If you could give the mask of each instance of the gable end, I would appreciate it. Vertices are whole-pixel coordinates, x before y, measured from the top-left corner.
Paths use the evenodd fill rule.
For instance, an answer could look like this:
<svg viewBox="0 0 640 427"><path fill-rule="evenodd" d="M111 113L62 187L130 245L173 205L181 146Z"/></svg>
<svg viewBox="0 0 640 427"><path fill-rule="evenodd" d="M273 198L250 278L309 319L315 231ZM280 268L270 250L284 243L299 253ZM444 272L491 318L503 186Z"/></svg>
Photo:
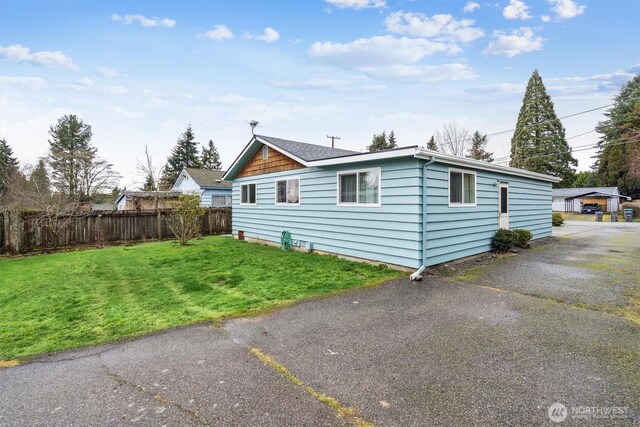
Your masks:
<svg viewBox="0 0 640 427"><path fill-rule="evenodd" d="M253 176L277 172L299 169L305 167L304 165L274 149L265 145L261 145L247 163L241 169L236 176L236 178ZM266 147L268 151L268 155L266 159L263 159L263 147Z"/></svg>

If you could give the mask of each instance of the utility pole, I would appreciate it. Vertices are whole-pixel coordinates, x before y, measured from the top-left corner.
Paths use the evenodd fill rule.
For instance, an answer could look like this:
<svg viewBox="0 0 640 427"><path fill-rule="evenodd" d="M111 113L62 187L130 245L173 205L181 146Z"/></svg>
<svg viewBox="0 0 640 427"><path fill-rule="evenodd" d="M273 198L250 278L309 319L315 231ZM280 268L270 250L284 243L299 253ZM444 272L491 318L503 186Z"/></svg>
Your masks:
<svg viewBox="0 0 640 427"><path fill-rule="evenodd" d="M332 148L334 148L334 142L335 140L339 140L342 139L338 136L331 136L327 135L327 138L330 138L332 142Z"/></svg>

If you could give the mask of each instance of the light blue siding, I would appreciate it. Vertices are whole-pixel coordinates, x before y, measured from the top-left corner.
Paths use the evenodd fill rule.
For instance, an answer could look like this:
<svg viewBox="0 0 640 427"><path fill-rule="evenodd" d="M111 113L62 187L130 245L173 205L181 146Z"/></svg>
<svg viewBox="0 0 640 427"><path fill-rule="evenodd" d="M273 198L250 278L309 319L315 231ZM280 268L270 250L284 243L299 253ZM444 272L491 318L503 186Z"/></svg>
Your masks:
<svg viewBox="0 0 640 427"><path fill-rule="evenodd" d="M205 207L210 207L212 204L212 195L232 195L232 187L227 187L225 188L219 188L203 189L201 197L201 205Z"/></svg>
<svg viewBox="0 0 640 427"><path fill-rule="evenodd" d="M418 268L423 260L423 242L422 201L424 161L409 157L328 167L315 167L235 179L233 185L233 233L243 230L246 236L270 241L279 242L282 230L290 231L294 240L312 243L316 250ZM531 231L534 239L551 236L551 183L512 175L460 167L454 168L476 172L476 207L449 207L448 164L437 162L428 166L426 179L427 189L426 244L427 265L434 265L491 250L491 239L498 227L498 181L509 183L510 228L525 228ZM337 172L368 167L381 167L381 207L337 206ZM300 177L300 206L275 205L275 179L285 177ZM240 205L240 186L244 183L257 183L257 205Z"/></svg>
<svg viewBox="0 0 640 427"><path fill-rule="evenodd" d="M390 160L380 163L363 163L321 168L316 167L235 179L233 186L233 234L243 229L245 236L279 242L282 230L290 230L293 239L313 243L314 249L334 253L417 268L421 264L420 219L420 206L416 203L420 198L422 181L419 175L419 160L412 158ZM368 167L381 167L381 207L337 206L337 172ZM300 206L275 205L275 179L283 177L300 177ZM239 200L241 183L257 182L257 205L241 205Z"/></svg>
<svg viewBox="0 0 640 427"><path fill-rule="evenodd" d="M517 176L444 164L437 162L427 168L427 265L434 265L491 250L491 239L498 227L498 181L508 183L509 229L524 228L533 232L533 239L551 236L551 183ZM461 170L468 170L476 173L477 192L476 197L477 207L449 207L448 173L450 167Z"/></svg>

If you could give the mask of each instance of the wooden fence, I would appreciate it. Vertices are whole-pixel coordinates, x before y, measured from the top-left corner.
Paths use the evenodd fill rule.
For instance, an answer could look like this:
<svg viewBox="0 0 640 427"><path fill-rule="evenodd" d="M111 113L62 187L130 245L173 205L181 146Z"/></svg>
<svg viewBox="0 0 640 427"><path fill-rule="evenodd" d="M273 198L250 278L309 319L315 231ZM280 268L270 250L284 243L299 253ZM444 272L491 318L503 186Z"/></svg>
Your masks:
<svg viewBox="0 0 640 427"><path fill-rule="evenodd" d="M154 210L130 211L98 211L64 218L69 219L58 235L57 246L92 245L101 246L111 242L141 241L161 238L173 238L173 234L169 228L167 218L172 210L168 209L158 212ZM19 253L50 248L54 246L54 237L48 228L40 224L39 214L14 211L0 212L0 252ZM201 235L227 234L231 232L231 208L208 208L201 222ZM158 227L158 216L160 220L160 227Z"/></svg>

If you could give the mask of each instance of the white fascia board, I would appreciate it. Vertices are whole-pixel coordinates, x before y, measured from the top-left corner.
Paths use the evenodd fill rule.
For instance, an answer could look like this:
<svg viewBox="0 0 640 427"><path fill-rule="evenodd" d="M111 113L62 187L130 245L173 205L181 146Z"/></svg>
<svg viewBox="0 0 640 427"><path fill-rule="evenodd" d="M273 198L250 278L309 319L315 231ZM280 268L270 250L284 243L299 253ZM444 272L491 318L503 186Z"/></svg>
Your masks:
<svg viewBox="0 0 640 427"><path fill-rule="evenodd" d="M308 166L325 166L345 164L368 161L411 156L415 156L416 148L414 147L409 147L407 148L394 150L350 155L339 157L308 162Z"/></svg>
<svg viewBox="0 0 640 427"><path fill-rule="evenodd" d="M471 168L484 170L519 176L552 182L560 182L561 178L553 176L510 167L497 165L472 159L446 154L435 151L418 148L415 153L415 157L425 159L429 159L434 158L440 162L453 165L470 167Z"/></svg>

